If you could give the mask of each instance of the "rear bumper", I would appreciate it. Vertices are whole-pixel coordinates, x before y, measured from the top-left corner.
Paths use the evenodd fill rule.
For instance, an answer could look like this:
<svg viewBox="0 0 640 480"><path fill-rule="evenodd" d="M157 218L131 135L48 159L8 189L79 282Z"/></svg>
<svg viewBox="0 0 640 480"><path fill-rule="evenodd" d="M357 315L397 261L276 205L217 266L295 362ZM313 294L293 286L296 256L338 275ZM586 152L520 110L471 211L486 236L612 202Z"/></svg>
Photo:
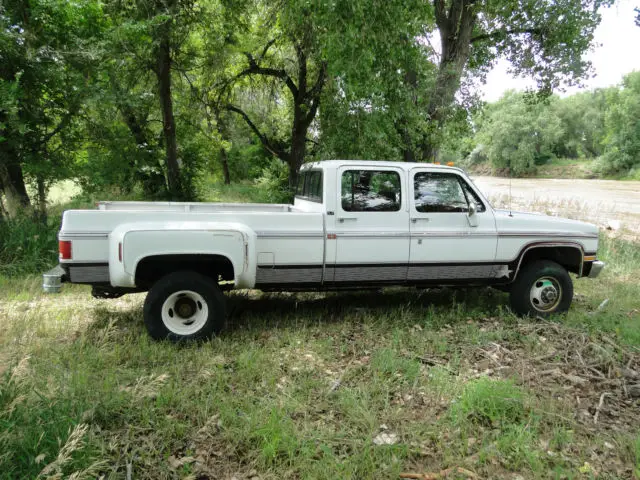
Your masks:
<svg viewBox="0 0 640 480"><path fill-rule="evenodd" d="M48 271L43 274L43 281L42 288L45 293L60 293L62 287L62 283L66 282L67 280L66 274L63 268L59 264L57 266Z"/></svg>
<svg viewBox="0 0 640 480"><path fill-rule="evenodd" d="M596 261L592 262L590 270L588 274L589 279L590 278L595 278L598 276L605 266L605 263L601 261Z"/></svg>

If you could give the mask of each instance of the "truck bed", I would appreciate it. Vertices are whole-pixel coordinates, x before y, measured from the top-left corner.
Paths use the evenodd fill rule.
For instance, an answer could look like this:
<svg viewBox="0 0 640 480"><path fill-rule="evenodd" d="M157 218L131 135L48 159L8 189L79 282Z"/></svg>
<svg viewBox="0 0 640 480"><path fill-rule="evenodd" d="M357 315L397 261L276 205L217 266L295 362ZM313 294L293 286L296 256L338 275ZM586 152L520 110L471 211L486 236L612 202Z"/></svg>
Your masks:
<svg viewBox="0 0 640 480"><path fill-rule="evenodd" d="M227 224L234 223L245 225L256 233L256 253L262 253L269 265L280 264L322 263L324 251L324 229L323 214L318 212L302 212L288 205L171 203L143 202L102 202L95 210L71 210L64 212L59 239L73 242L73 259L68 263L107 264L109 256L109 235L118 225L146 223L159 230L157 238L162 238L162 229L164 223L181 224L188 230L199 229L205 231L209 229L211 224L218 222ZM185 233L185 242L189 243L189 234Z"/></svg>

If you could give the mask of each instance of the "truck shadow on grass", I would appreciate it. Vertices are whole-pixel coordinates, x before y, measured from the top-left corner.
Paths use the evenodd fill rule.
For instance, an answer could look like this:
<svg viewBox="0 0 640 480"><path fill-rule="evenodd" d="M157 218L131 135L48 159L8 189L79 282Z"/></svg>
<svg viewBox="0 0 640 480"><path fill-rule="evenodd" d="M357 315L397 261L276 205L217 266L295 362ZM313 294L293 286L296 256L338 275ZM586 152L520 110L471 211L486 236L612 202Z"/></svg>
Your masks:
<svg viewBox="0 0 640 480"><path fill-rule="evenodd" d="M240 291L227 294L227 319L225 327L219 336L224 337L240 330L265 330L283 328L297 328L305 326L349 321L364 322L386 321L391 325L397 322L427 323L435 328L445 325L452 325L485 316L511 316L507 306L507 295L491 288L455 289L444 288L440 289L418 290L411 288L389 288L382 290L371 290L336 292L300 292L266 293L255 291ZM115 328L121 330L133 331L144 336L142 304L129 309L114 309L106 302L94 309L94 321L89 325L87 334L97 333L101 330Z"/></svg>
<svg viewBox="0 0 640 480"><path fill-rule="evenodd" d="M454 324L466 321L469 317L494 316L506 313L506 295L493 289L458 289L418 290L410 288L391 288L393 289L338 292L301 293L273 293L239 292L228 295L227 309L228 317L226 327L221 335L231 334L237 330L253 329L264 330L278 328L296 328L311 325L346 322L373 322L384 321L392 325L400 323L426 323L436 328L446 324Z"/></svg>
<svg viewBox="0 0 640 480"><path fill-rule="evenodd" d="M440 289L418 290L411 288L388 288L390 289L335 292L297 293L265 293L241 292L228 295L228 308L229 318L236 323L241 322L246 317L266 315L279 315L283 317L327 314L329 320L339 321L350 316L368 313L379 316L404 310L410 310L427 314L453 312L458 316L461 309L470 312L483 311L497 313L501 306L505 306L507 297L502 293L491 288L475 289L454 289L444 288Z"/></svg>

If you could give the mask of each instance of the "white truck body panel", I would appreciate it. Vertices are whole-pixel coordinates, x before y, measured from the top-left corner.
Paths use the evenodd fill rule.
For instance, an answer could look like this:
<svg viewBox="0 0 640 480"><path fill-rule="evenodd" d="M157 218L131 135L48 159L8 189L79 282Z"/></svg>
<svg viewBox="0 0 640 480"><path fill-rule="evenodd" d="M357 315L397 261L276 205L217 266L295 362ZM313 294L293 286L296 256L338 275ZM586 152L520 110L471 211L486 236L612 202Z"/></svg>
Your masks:
<svg viewBox="0 0 640 480"><path fill-rule="evenodd" d="M462 170L456 168L414 163L333 160L305 165L302 171L310 180L316 171L316 192L309 196L297 196L294 205L152 202L101 202L96 210L71 210L64 213L59 240L72 242L72 256L60 261L69 282L107 284L114 288L137 288L136 273L141 261L151 258L192 256L191 260L213 256L226 257L233 267L234 288L290 289L295 288L337 288L369 284L476 283L511 282L515 278L522 256L532 248L553 247L571 247L580 256L575 272L581 275L585 261L594 261L598 242L598 229L591 224L541 215L494 210ZM459 195L466 203L461 207L439 210L438 195ZM445 180L460 190L452 193L440 186ZM478 207L470 214L471 203Z"/></svg>

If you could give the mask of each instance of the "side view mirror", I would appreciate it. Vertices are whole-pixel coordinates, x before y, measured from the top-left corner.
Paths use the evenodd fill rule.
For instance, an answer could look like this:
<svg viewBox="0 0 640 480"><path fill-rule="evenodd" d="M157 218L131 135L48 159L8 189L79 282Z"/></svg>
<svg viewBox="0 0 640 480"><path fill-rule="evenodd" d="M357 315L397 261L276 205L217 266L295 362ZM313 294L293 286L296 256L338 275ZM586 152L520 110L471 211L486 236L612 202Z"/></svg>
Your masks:
<svg viewBox="0 0 640 480"><path fill-rule="evenodd" d="M478 217L476 216L477 210L477 205L473 202L469 202L468 217L467 219L470 227L477 227L478 225Z"/></svg>
<svg viewBox="0 0 640 480"><path fill-rule="evenodd" d="M469 206L468 215L470 217L474 216L477 212L477 207L475 203L476 202L470 202Z"/></svg>

